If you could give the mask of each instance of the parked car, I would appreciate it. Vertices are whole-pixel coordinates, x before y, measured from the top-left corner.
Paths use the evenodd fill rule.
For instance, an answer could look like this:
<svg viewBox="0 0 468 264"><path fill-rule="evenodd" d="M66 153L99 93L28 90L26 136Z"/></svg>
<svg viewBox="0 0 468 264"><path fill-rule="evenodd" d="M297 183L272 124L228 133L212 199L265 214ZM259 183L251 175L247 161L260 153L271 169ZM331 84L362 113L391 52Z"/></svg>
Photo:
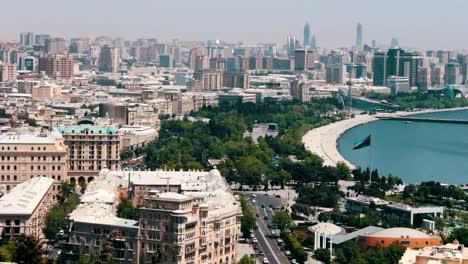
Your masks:
<svg viewBox="0 0 468 264"><path fill-rule="evenodd" d="M269 262L267 258L263 258L263 264L269 264Z"/></svg>

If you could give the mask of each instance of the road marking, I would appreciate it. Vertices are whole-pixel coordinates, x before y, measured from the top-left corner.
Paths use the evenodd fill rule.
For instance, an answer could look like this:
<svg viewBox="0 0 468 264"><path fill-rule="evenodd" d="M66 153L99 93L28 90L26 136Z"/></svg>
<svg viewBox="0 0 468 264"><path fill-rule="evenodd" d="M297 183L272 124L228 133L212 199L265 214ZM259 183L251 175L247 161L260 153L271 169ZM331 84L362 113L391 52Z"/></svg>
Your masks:
<svg viewBox="0 0 468 264"><path fill-rule="evenodd" d="M263 229L259 227L258 229L262 237L267 246L270 251L271 255L274 257L275 261L279 264L281 264L281 263L277 257L274 250L272 248L266 238L262 230ZM264 223L260 218L259 221L260 222L261 222L265 228L266 229L268 230ZM256 207L257 209L257 213L258 211L258 207Z"/></svg>

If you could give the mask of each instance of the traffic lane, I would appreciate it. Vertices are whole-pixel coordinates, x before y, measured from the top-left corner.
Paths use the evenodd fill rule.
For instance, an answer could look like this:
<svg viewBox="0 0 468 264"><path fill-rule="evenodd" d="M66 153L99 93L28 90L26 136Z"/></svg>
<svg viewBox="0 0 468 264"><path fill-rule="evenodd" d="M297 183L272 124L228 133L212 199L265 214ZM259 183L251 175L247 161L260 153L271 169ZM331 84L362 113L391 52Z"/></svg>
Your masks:
<svg viewBox="0 0 468 264"><path fill-rule="evenodd" d="M276 240L271 238L271 234L270 230L267 226L268 223L263 219L266 215L261 208L257 207L257 214L258 212L259 216L257 219L257 223L258 229L260 229L264 236L266 241L268 244L272 254L274 255L273 259L277 262L281 264L285 263L289 263L289 261L285 255L283 253L280 248L277 244ZM270 258L267 259L271 262Z"/></svg>

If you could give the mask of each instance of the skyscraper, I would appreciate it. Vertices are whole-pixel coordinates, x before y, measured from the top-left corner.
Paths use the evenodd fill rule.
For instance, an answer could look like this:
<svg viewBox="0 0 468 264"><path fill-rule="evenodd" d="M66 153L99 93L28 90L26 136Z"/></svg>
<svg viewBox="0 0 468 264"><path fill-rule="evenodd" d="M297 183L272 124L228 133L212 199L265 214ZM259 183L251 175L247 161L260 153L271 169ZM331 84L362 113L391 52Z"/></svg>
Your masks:
<svg viewBox="0 0 468 264"><path fill-rule="evenodd" d="M287 55L291 57L294 56L294 52L296 48L296 38L293 36L288 36L287 39Z"/></svg>
<svg viewBox="0 0 468 264"><path fill-rule="evenodd" d="M386 86L386 78L390 76L403 77L408 77L409 81L410 87L415 87L417 83L418 68L422 62L422 57L418 53L412 52L406 52L399 48L393 48L385 52L376 52L373 59L373 64L372 62L374 76L373 83L376 86Z"/></svg>
<svg viewBox="0 0 468 264"><path fill-rule="evenodd" d="M362 24L360 23L357 24L356 35L356 47L358 50L362 50L363 44L363 33Z"/></svg>
<svg viewBox="0 0 468 264"><path fill-rule="evenodd" d="M311 38L310 44L310 48L313 50L316 50L317 48L316 36L314 34Z"/></svg>
<svg viewBox="0 0 468 264"><path fill-rule="evenodd" d="M453 85L458 84L459 66L460 65L456 62L450 62L445 65L445 69L444 80L446 85Z"/></svg>
<svg viewBox="0 0 468 264"><path fill-rule="evenodd" d="M306 22L304 26L304 36L303 45L305 48L310 46L311 32L310 34L311 29L310 31L310 26L309 22Z"/></svg>
<svg viewBox="0 0 468 264"><path fill-rule="evenodd" d="M397 47L399 46L399 42L397 38L396 39L395 37L391 39L391 48Z"/></svg>
<svg viewBox="0 0 468 264"><path fill-rule="evenodd" d="M20 34L20 44L22 48L30 48L33 46L34 42L34 33L30 32L24 32Z"/></svg>
<svg viewBox="0 0 468 264"><path fill-rule="evenodd" d="M294 63L296 72L297 71L302 71L313 70L315 66L315 55L313 51L309 50L306 48L303 49L296 49L295 52L295 63Z"/></svg>

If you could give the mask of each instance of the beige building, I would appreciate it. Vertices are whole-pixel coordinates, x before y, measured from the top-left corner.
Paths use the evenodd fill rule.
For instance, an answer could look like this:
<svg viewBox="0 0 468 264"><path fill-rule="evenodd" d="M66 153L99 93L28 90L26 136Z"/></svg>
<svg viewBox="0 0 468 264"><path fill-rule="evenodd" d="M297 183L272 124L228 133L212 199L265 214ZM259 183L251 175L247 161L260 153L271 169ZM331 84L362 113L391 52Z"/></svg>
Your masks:
<svg viewBox="0 0 468 264"><path fill-rule="evenodd" d="M32 94L32 88L40 84L40 81L34 80L18 80L17 83L17 88L19 93Z"/></svg>
<svg viewBox="0 0 468 264"><path fill-rule="evenodd" d="M201 87L205 90L217 90L223 88L223 72L221 71L202 71L200 72L195 72L194 74L194 78L195 80L199 80L201 83Z"/></svg>
<svg viewBox="0 0 468 264"><path fill-rule="evenodd" d="M45 85L40 85L32 87L31 91L33 100L50 99L61 97L62 93L62 87L60 86L49 84L43 84Z"/></svg>
<svg viewBox="0 0 468 264"><path fill-rule="evenodd" d="M69 152L68 175L67 179L71 182L80 182L85 181L90 182L97 176L101 170L106 168L117 171L120 167L120 136L117 128L112 126L77 125L78 126L58 126L57 129L63 136Z"/></svg>
<svg viewBox="0 0 468 264"><path fill-rule="evenodd" d="M65 53L61 53L59 54L48 54L43 57L39 58L39 72L45 72L46 75L50 77L58 77L64 79L72 79L74 76L74 60L73 55Z"/></svg>
<svg viewBox="0 0 468 264"><path fill-rule="evenodd" d="M35 236L39 239L43 237L43 230L47 213L51 207L55 204L54 193L52 190L54 180L46 177L35 177L18 185L7 194L0 198L0 233L2 239L10 240L22 234Z"/></svg>
<svg viewBox="0 0 468 264"><path fill-rule="evenodd" d="M17 64L13 64L5 63L1 65L0 66L0 81L3 82L12 82L16 81L17 77Z"/></svg>
<svg viewBox="0 0 468 264"><path fill-rule="evenodd" d="M30 179L41 176L54 180L57 185L64 180L67 174L67 149L62 136L59 132L55 131L47 133L35 133L28 131L17 131L19 132L2 134L0 136L0 192L8 192L15 186ZM57 186L53 186L54 191Z"/></svg>
<svg viewBox="0 0 468 264"><path fill-rule="evenodd" d="M455 241L454 243L450 243L445 245L434 247L427 247L420 249L407 249L405 253L402 257L398 263L401 264L468 264L468 250L462 245Z"/></svg>
<svg viewBox="0 0 468 264"><path fill-rule="evenodd" d="M158 135L158 131L152 127L146 126L123 126L118 130L121 135L121 142L122 140L121 148L124 150L134 150L138 148L142 148L146 146L157 139Z"/></svg>

